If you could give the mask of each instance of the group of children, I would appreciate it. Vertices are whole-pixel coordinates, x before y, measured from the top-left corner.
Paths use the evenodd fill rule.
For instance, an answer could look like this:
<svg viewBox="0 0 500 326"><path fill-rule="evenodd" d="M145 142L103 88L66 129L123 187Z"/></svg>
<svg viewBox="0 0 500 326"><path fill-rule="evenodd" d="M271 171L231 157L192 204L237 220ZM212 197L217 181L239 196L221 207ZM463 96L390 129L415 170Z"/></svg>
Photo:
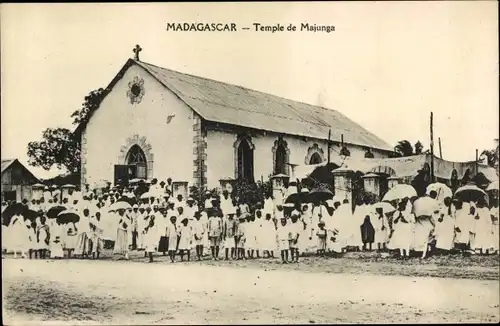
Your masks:
<svg viewBox="0 0 500 326"><path fill-rule="evenodd" d="M65 249L69 256L99 258L104 248L111 246L114 254L122 255L128 260L130 250L144 250L147 261L152 262L155 253L167 254L173 263L178 255L182 261L186 258L189 262L193 248L197 261L207 254L214 259L240 259L273 258L278 251L283 263L298 262L300 254L307 252L315 252L320 256L329 251L342 253L348 250L372 250L373 243L381 251L391 249L399 251L402 257L407 257L411 251L423 252L423 258L429 252L449 252L456 247L463 252L468 249L478 249L480 253L498 252L498 203L488 208L482 203L463 203L448 197L441 201L431 192L429 198L436 201L436 207L430 216L415 216L413 206L416 198L405 198L393 203L359 201L354 209L348 199L276 205L271 195L251 209L242 198L235 202L227 191L215 198L208 192L200 208L193 198L184 199L182 195L171 197L170 192L153 183L148 192L149 196L134 196L131 189L109 189L99 194L94 191L79 195L69 192L69 196L58 200L49 196L47 200L32 201L28 208L39 213L36 220L24 219L21 213L16 214L2 230L2 245L17 254L46 258L49 251L51 258L63 258ZM80 216L78 221L66 223L56 218L48 218L47 212L59 202L64 202L68 210Z"/></svg>

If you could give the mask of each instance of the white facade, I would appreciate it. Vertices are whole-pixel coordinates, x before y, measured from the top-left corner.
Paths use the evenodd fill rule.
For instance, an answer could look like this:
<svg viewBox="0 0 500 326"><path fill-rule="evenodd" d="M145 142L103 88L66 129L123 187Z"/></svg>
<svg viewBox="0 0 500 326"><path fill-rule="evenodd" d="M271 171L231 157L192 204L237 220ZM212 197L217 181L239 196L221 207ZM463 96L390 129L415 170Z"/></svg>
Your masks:
<svg viewBox="0 0 500 326"><path fill-rule="evenodd" d="M193 123L195 119L192 110L188 107L171 92L140 67L133 65L125 72L123 77L115 84L111 92L105 97L100 106L94 113L82 134L82 184L92 184L101 180L114 181L114 165L126 164L126 158L128 151L134 144L138 144L145 153L148 159L147 169L148 178L156 177L160 180L165 180L170 176L173 180L186 181L191 181L193 174ZM144 79L144 94L140 102L132 104L127 94L129 83L135 76Z"/></svg>

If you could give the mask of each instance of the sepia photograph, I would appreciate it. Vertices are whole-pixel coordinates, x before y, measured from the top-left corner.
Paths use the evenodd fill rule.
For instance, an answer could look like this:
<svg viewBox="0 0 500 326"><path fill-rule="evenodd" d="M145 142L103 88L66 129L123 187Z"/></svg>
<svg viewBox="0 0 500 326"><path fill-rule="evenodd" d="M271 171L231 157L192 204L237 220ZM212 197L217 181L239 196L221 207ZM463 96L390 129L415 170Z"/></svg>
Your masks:
<svg viewBox="0 0 500 326"><path fill-rule="evenodd" d="M499 91L498 1L339 1L333 2L35 3L1 3L0 14L2 321L6 325L300 324L500 323L499 128Z"/></svg>

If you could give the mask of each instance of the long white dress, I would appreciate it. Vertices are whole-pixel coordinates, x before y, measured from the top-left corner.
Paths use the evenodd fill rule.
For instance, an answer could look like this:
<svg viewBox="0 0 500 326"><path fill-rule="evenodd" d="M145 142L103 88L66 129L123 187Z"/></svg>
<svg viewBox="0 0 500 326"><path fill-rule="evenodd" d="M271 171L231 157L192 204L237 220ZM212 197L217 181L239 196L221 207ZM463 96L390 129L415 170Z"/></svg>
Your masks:
<svg viewBox="0 0 500 326"><path fill-rule="evenodd" d="M163 233L160 232L161 230L156 223L151 227L148 226L144 231L143 244L144 247L146 252L150 253L157 252L158 240Z"/></svg>
<svg viewBox="0 0 500 326"><path fill-rule="evenodd" d="M474 220L473 232L475 236L471 242L471 249L477 249L488 250L493 249L493 227L491 217L488 208L485 207L477 209L477 215L479 218Z"/></svg>
<svg viewBox="0 0 500 326"><path fill-rule="evenodd" d="M408 251L412 245L413 235L413 224L415 221L413 213L409 213L406 211L402 211L394 211L393 220L395 221L401 216L405 219L406 223L399 219L397 223L393 224L394 231L388 245L388 249L403 249Z"/></svg>
<svg viewBox="0 0 500 326"><path fill-rule="evenodd" d="M444 250L451 250L454 245L454 238L455 232L454 230L455 226L455 222L452 216L448 214L444 214L441 221L437 220L436 223L435 228L436 248ZM445 212L440 212L443 213Z"/></svg>
<svg viewBox="0 0 500 326"><path fill-rule="evenodd" d="M262 228L261 226L262 234L262 241L260 244L262 250L266 250L273 251L277 250L276 236L277 236L275 227L274 223L271 218L270 220L265 219L262 222Z"/></svg>
<svg viewBox="0 0 500 326"><path fill-rule="evenodd" d="M54 224L50 229L51 237L49 250L50 248L50 258L62 258L64 257L63 246L63 235L64 231L63 226L58 224Z"/></svg>
<svg viewBox="0 0 500 326"><path fill-rule="evenodd" d="M455 220L455 226L459 229L455 235L455 243L462 244L468 244L470 241L470 236L469 232L473 230L472 229L473 217L469 213L469 209L464 207L461 209L456 211Z"/></svg>
<svg viewBox="0 0 500 326"><path fill-rule="evenodd" d="M7 238L2 240L3 241L7 240L7 246L8 251L13 251L17 252L26 250L28 246L28 241L26 227L24 220L22 215L14 215L11 219L7 230L5 230Z"/></svg>
<svg viewBox="0 0 500 326"><path fill-rule="evenodd" d="M191 250L191 246L193 237L193 232L192 228L189 224L185 226L183 225L182 225L179 232L180 234L179 244L178 249L181 250Z"/></svg>
<svg viewBox="0 0 500 326"><path fill-rule="evenodd" d="M386 215L382 213L382 216L378 216L380 215L376 213L371 215L370 220L374 229L375 234L374 235L374 243L378 243L385 244L388 240L388 231L389 227Z"/></svg>

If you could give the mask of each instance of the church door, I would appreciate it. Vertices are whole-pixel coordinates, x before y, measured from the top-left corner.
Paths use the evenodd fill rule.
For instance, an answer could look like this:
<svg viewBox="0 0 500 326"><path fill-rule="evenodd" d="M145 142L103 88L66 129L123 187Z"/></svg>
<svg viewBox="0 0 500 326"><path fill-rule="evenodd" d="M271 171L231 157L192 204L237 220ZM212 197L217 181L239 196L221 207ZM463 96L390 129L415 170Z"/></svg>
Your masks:
<svg viewBox="0 0 500 326"><path fill-rule="evenodd" d="M133 145L130 149L126 157L126 162L129 167L128 176L129 174L129 179L139 178L142 179L147 179L147 162L146 157L143 151L138 145Z"/></svg>
<svg viewBox="0 0 500 326"><path fill-rule="evenodd" d="M253 163L254 165L253 151L250 146L246 140L242 140L238 147L238 180L245 180L250 182L254 182L254 171L253 173L254 168Z"/></svg>

